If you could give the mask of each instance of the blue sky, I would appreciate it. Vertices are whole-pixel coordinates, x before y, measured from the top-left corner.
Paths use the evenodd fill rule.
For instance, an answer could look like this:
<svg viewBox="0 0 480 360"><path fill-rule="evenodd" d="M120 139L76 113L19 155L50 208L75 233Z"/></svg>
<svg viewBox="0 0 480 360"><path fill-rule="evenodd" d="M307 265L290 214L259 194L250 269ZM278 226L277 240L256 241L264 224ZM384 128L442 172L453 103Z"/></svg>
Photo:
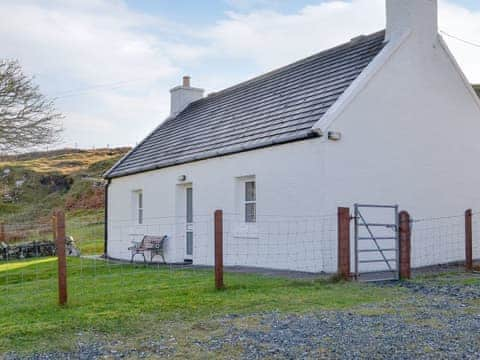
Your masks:
<svg viewBox="0 0 480 360"><path fill-rule="evenodd" d="M183 23L204 24L208 24L223 18L226 11L236 11L247 12L260 9L266 9L278 11L285 14L297 11L306 5L318 3L319 1L296 0L278 1L250 1L246 0L232 1L225 0L209 1L175 0L177 1L160 0L158 1L140 0L127 0L128 6L139 11L145 11L167 17Z"/></svg>
<svg viewBox="0 0 480 360"><path fill-rule="evenodd" d="M153 0L128 0L127 3L130 8L140 11L143 11L168 17L177 21L184 23L190 22L200 24L207 24L220 19L224 16L225 12L233 10L238 11L248 11L268 8L285 14L295 12L307 5L315 4L322 1L297 0L249 1L230 1L226 0L206 1L178 0L174 1L164 0L151 1ZM458 0L453 2L457 4L473 10L480 10L480 1L476 0Z"/></svg>
<svg viewBox="0 0 480 360"><path fill-rule="evenodd" d="M57 108L65 114L63 146L94 147L132 145L139 141L163 120L169 113L169 89L180 83L182 75L192 75L193 86L204 87L207 93L221 89L348 40L352 37L376 31L384 27L384 0L201 0L5 0L0 2L0 53L6 57L19 59L28 74L34 75L43 92L56 99ZM480 0L439 0L440 8L439 22L442 30L472 42L480 43ZM480 82L480 48L449 38L445 39L471 82Z"/></svg>

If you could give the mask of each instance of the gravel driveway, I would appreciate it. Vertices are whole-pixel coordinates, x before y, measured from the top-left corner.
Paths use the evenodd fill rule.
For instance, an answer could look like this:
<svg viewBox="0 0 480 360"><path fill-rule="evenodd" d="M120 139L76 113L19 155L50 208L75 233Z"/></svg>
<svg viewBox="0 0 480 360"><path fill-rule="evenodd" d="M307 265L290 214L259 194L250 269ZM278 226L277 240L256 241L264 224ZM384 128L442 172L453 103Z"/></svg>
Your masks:
<svg viewBox="0 0 480 360"><path fill-rule="evenodd" d="M368 305L345 311L325 311L304 315L295 315L271 313L242 316L232 315L203 324L197 325L208 330L206 337L196 338L194 333L180 335L168 334L149 340L135 348L121 342L91 344L81 344L75 353L59 353L37 354L31 359L99 359L184 357L178 349L181 335L195 358L227 358L260 359L269 358L288 359L309 358L345 359L480 359L480 281L472 281L462 284L458 278L452 279L443 277L438 279L397 284L379 284L374 286L394 286L406 289L406 295L392 303ZM12 353L7 359L18 359Z"/></svg>

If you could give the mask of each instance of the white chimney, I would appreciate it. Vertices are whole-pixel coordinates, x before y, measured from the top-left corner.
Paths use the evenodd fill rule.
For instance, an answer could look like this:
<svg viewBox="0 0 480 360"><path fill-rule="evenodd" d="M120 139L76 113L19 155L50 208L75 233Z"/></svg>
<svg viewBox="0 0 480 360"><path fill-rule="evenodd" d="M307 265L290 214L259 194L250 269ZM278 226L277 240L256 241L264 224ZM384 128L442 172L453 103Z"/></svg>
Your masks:
<svg viewBox="0 0 480 360"><path fill-rule="evenodd" d="M171 96L171 111L170 115L175 116L187 107L190 103L203 98L204 90L199 88L195 88L191 87L190 82L190 77L184 75L182 85L175 87L170 90Z"/></svg>
<svg viewBox="0 0 480 360"><path fill-rule="evenodd" d="M387 25L386 28L386 40L388 41L409 31L417 37L426 41L435 41L438 36L438 7L437 0L386 0Z"/></svg>

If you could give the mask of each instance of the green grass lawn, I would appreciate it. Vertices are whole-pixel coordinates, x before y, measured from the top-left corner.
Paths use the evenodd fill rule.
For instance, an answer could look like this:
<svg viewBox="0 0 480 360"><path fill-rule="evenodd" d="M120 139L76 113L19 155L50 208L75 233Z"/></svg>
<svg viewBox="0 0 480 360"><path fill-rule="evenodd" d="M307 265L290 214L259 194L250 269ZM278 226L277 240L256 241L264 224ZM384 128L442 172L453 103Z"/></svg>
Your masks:
<svg viewBox="0 0 480 360"><path fill-rule="evenodd" d="M93 338L102 337L110 339L125 338L132 340L145 338L153 334L161 334L166 326L184 326L187 332L192 323L229 314L246 314L270 311L297 313L334 309L348 309L360 304L387 301L402 295L398 290L353 283L336 283L318 280L293 280L250 274L225 274L226 289L220 292L214 289L213 270L170 269L165 267L151 267L111 264L100 261L72 258L68 259L68 273L69 299L68 306L62 308L57 305L56 258L43 258L0 264L0 354L9 351L27 352L46 350L66 350L75 346L78 333L89 334Z"/></svg>
<svg viewBox="0 0 480 360"><path fill-rule="evenodd" d="M104 212L97 210L79 210L66 213L66 232L67 236L72 236L76 245L83 255L103 254L104 250ZM31 224L27 223L17 225L17 230L23 229L22 232L23 238L15 241L9 240L9 244L22 244L37 241L53 241L53 227L50 219L47 219L40 223L35 223ZM7 226L7 232L9 231Z"/></svg>
<svg viewBox="0 0 480 360"><path fill-rule="evenodd" d="M103 211L94 210L86 211L77 211L66 215L66 232L68 236L72 236L74 238L76 245L80 250L82 255L103 254L104 250L104 218Z"/></svg>

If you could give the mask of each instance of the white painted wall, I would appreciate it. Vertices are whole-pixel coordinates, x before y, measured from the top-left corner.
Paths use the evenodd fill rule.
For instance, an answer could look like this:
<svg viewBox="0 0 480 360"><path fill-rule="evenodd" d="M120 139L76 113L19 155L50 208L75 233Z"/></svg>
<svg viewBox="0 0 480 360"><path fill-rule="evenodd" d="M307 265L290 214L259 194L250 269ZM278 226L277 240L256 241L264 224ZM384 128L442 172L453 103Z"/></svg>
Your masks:
<svg viewBox="0 0 480 360"><path fill-rule="evenodd" d="M369 81L330 126L331 130L340 131L343 135L341 142L329 144L325 153L328 184L332 185L327 201L330 208L339 205L349 206L355 202L398 204L415 218L430 218L461 214L469 207L480 209L480 170L476 164L480 154L480 108L477 100L437 38L426 46L424 39L412 31L407 39L396 52ZM443 262L464 259L464 238L463 217L453 218L415 223L413 227L412 254L413 266L422 266Z"/></svg>
<svg viewBox="0 0 480 360"><path fill-rule="evenodd" d="M128 259L130 242L142 238L133 234L170 235L166 250L168 262L180 262L184 260L185 244L185 183L193 186L194 226L194 264L213 265L213 214L216 209L223 209L225 213L225 237L224 241L225 265L239 265L318 272L322 270L332 272L336 270L336 209L325 207L326 192L330 190L324 174L324 141L318 138L172 167L112 180L109 190L108 256L115 258ZM257 224L246 224L240 214L242 207L241 187L238 182L244 177L248 178L254 175L257 186ZM144 192L144 225L133 225L131 193L140 189ZM186 182L178 182L179 175L186 175Z"/></svg>
<svg viewBox="0 0 480 360"><path fill-rule="evenodd" d="M480 209L480 170L476 165L480 155L480 103L437 36L431 36L432 19L428 28L411 26L414 17L404 23L392 20L396 30L391 32L388 56L382 56L354 83L345 96L326 118L332 121L327 129L342 132L342 141L330 142L323 139L309 140L182 165L113 180L109 192L109 226L108 255L117 258L129 258L128 245L134 234L167 234L171 236L167 246L167 261L183 261L185 248L184 189L177 179L179 175L185 175L194 188L195 238L193 262L197 264L213 264L213 210L222 209L226 212L225 231L225 265L245 265L308 271L323 271L332 272L336 270L336 220L334 215L338 206L352 207L353 203L398 204L416 219L459 215L453 218L416 222L413 227L412 254L414 267L464 259L464 233L462 213L468 208ZM237 177L252 176L256 177L258 224L254 226L243 224L239 211ZM131 192L139 189L144 191L145 225L132 226ZM387 0L394 5L408 4L413 7L422 2L421 11L436 10L434 0Z"/></svg>
<svg viewBox="0 0 480 360"><path fill-rule="evenodd" d="M199 88L194 88L189 86L178 86L170 90L171 96L171 113L170 111L171 116L175 116L185 109L189 104L202 98L204 94L204 90Z"/></svg>
<svg viewBox="0 0 480 360"><path fill-rule="evenodd" d="M418 38L425 42L431 42L437 37L438 29L438 5L437 0L386 0L386 22L387 24L386 39L391 40L400 36L407 31L415 32Z"/></svg>

